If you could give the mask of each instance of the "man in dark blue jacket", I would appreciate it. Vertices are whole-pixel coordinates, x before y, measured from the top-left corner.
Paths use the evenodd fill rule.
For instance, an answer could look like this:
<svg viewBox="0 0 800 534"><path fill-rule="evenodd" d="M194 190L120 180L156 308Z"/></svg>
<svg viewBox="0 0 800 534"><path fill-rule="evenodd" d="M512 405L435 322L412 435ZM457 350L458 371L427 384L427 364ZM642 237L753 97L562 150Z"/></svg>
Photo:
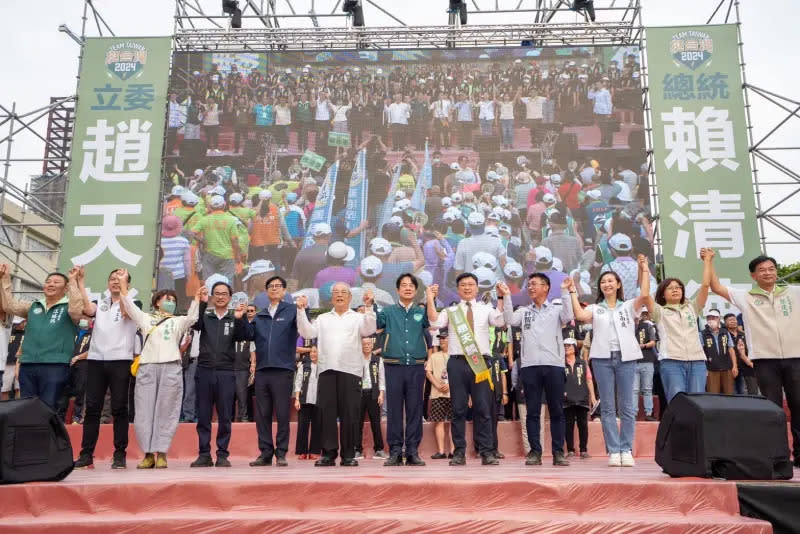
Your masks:
<svg viewBox="0 0 800 534"><path fill-rule="evenodd" d="M288 466L286 459L289 440L289 417L295 367L295 351L297 340L297 307L284 301L287 283L284 279L278 276L273 276L266 281L266 289L270 304L258 313L248 327L248 340L255 341L256 361L251 367L251 374L255 374L256 422L260 454L249 466L264 466L271 465L274 454L278 466ZM274 445L272 435L272 418L274 411L277 421L277 432Z"/></svg>
<svg viewBox="0 0 800 534"><path fill-rule="evenodd" d="M232 289L226 282L216 282L211 289L212 308L208 309L208 303L202 301L199 312L199 318L193 329L200 332L198 364L195 375L197 402L197 430L199 441L199 455L190 467L230 467L228 446L230 441L236 385L234 366L236 356L235 343L247 339L247 322L244 316L246 309L245 303L241 303L232 314L228 308L232 294ZM212 409L216 406L218 420L216 465L212 461L210 448Z"/></svg>

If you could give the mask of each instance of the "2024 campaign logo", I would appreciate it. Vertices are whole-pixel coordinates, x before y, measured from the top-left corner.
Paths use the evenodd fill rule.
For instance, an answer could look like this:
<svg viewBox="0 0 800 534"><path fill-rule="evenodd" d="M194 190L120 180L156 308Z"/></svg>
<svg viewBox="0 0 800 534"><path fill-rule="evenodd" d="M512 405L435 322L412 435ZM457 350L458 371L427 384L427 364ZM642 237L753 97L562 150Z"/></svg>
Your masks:
<svg viewBox="0 0 800 534"><path fill-rule="evenodd" d="M136 76L140 77L146 64L148 53L146 48L142 44L134 42L128 41L112 45L106 52L105 61L106 66L109 72L115 75L124 81Z"/></svg>
<svg viewBox="0 0 800 534"><path fill-rule="evenodd" d="M686 30L673 35L670 42L670 51L678 66L684 65L692 70L695 70L702 65L711 62L714 49L714 43L712 37L706 32L695 30Z"/></svg>

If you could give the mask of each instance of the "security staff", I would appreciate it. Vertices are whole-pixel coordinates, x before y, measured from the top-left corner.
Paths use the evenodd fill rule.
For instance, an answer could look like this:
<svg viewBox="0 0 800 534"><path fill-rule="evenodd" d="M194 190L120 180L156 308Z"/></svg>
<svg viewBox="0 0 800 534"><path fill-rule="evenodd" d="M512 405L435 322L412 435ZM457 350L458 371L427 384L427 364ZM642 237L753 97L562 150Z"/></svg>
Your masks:
<svg viewBox="0 0 800 534"><path fill-rule="evenodd" d="M425 333L430 325L425 309L413 303L419 285L418 281L410 272L399 275L395 283L400 303L387 307L377 313L377 329L384 329L383 357L386 377L387 427L387 438L390 456L384 463L385 467L403 465L402 451L405 447L405 465L421 466L426 464L419 456L418 449L422 436L423 393L425 381L424 363L427 356ZM405 432L402 418L405 413Z"/></svg>
<svg viewBox="0 0 800 534"><path fill-rule="evenodd" d="M233 314L229 313L228 307L232 294L232 289L226 282L217 282L212 286L211 293L213 308L207 310L207 302L201 303L198 320L193 329L200 332L198 364L195 377L197 401L197 430L199 441L199 455L190 467L230 467L228 447L230 440L236 385L234 366L236 357L235 343L247 339L247 322L244 316L246 309L245 303L240 303ZM216 407L218 422L217 439L217 462L213 463L210 451L211 425L212 409Z"/></svg>
<svg viewBox="0 0 800 534"><path fill-rule="evenodd" d="M718 309L711 309L707 314L706 319L707 323L701 334L701 341L706 357L707 377L706 392L713 393L734 394L734 384L738 369L734 341L725 329L721 329L720 319L721 315Z"/></svg>

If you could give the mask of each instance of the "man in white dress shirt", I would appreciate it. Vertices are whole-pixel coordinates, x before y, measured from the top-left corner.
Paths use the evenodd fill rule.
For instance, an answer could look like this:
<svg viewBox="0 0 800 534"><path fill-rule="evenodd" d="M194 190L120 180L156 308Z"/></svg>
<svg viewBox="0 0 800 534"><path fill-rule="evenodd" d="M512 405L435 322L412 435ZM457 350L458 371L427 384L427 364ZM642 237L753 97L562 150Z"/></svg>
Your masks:
<svg viewBox="0 0 800 534"><path fill-rule="evenodd" d="M485 380L476 383L476 376L466 359L457 330L454 326L448 329L449 334L448 343L450 357L447 364L447 370L452 403L453 415L451 430L455 451L449 465L465 465L466 440L465 435L465 419L470 399L473 411L473 430L483 465L499 465L493 446L490 410L490 398L491 394L489 382ZM456 306L460 309L470 326L479 351L486 358L490 353L489 326L504 327L502 298L498 304L498 310L476 299L478 292L478 280L474 274L467 272L459 275L456 280L458 294L461 300ZM438 291L438 285L431 285L427 291L427 311L431 328L447 329L449 322L449 315L446 309L440 313L436 311L434 299Z"/></svg>
<svg viewBox="0 0 800 534"><path fill-rule="evenodd" d="M360 406L361 384L363 368L363 358L361 354L361 338L372 335L376 329L376 317L373 307L374 298L371 291L364 292L363 300L366 310L362 315L350 309L352 297L350 288L345 282L337 282L332 288L333 310L321 315L311 323L303 312L297 314L298 331L304 339L317 339L318 354L318 385L317 404L321 411L322 455L315 466L333 466L341 448L341 466L356 466L354 435ZM298 310L304 310L308 304L307 297L302 296L296 301ZM339 435L337 440L337 417L339 421Z"/></svg>

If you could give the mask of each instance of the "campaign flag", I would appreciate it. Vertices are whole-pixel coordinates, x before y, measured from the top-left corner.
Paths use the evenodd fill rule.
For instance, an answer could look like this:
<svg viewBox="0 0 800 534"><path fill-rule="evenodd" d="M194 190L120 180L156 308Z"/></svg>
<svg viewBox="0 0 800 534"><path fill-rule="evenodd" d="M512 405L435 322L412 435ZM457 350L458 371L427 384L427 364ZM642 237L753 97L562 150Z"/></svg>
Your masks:
<svg viewBox="0 0 800 534"><path fill-rule="evenodd" d="M424 212L425 208L427 192L432 186L432 165L427 142L426 140L424 163L416 182L416 187L411 199L411 208L418 212Z"/></svg>
<svg viewBox="0 0 800 534"><path fill-rule="evenodd" d="M352 229L361 225L363 221L367 220L367 203L368 185L366 165L366 149L363 149L358 152L356 159L356 163L351 176L345 215L346 227ZM352 264L357 265L363 255L365 248L365 232L360 232L358 236L347 238L344 243L354 248L356 254Z"/></svg>
<svg viewBox="0 0 800 534"><path fill-rule="evenodd" d="M378 235L382 237L382 231L383 225L387 223L392 214L392 210L394 203L394 198L398 185L400 173L400 166L398 163L393 172L393 177L388 195L381 209L379 218L380 224L378 230Z"/></svg>
<svg viewBox="0 0 800 534"><path fill-rule="evenodd" d="M333 201L333 194L335 190L339 164L337 160L329 169L325 179L319 190L314 209L311 214L308 225L308 229L303 246L305 248L313 245L314 243L311 231L314 225L320 223L325 223L330 224L331 220Z"/></svg>

